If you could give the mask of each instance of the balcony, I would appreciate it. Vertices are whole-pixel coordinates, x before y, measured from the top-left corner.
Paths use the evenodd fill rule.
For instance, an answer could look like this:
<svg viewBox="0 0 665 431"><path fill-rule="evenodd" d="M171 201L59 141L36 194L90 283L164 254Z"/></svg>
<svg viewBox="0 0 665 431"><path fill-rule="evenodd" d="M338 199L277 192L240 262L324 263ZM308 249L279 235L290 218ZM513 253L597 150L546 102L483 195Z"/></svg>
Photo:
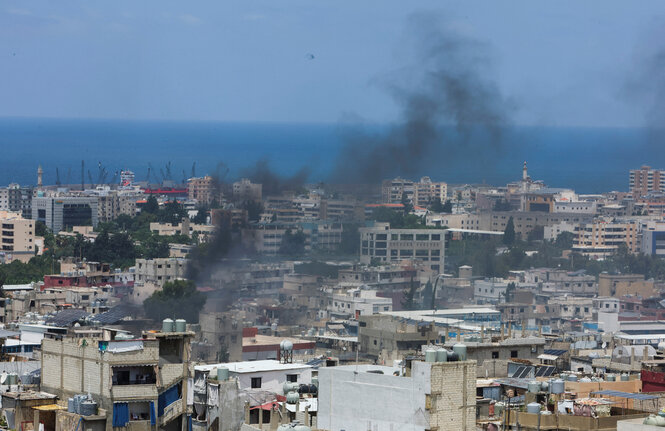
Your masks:
<svg viewBox="0 0 665 431"><path fill-rule="evenodd" d="M116 385L112 386L111 391L114 402L123 399L152 399L156 398L158 394L156 384L132 384L130 385Z"/></svg>
<svg viewBox="0 0 665 431"><path fill-rule="evenodd" d="M172 403L164 409L164 413L159 419L159 424L163 425L168 423L182 415L184 411L183 403L184 403L182 398Z"/></svg>

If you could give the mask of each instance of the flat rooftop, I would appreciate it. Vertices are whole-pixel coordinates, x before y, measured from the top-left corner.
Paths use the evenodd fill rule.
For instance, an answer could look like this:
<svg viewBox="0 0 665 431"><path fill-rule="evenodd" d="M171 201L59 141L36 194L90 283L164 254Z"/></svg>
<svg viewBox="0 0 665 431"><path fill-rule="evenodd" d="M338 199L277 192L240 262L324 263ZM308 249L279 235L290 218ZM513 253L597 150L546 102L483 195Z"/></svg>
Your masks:
<svg viewBox="0 0 665 431"><path fill-rule="evenodd" d="M243 347L248 346L270 346L272 345L279 346L282 341L287 340L293 343L293 344L312 343L312 341L293 337L285 337L265 335L258 334L251 337L243 337L243 341L242 343Z"/></svg>
<svg viewBox="0 0 665 431"><path fill-rule="evenodd" d="M250 373L287 370L299 370L311 368L311 366L303 363L281 363L276 360L260 360L256 361L250 361L201 365L194 366L196 371L210 371L215 368L223 367L228 368L230 372L239 374L246 373Z"/></svg>

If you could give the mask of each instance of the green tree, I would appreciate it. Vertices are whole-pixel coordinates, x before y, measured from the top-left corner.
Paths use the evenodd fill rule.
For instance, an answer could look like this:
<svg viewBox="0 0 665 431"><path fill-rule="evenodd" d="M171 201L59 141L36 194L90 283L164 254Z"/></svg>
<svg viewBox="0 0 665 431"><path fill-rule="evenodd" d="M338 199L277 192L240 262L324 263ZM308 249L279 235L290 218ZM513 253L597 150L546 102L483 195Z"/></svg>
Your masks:
<svg viewBox="0 0 665 431"><path fill-rule="evenodd" d="M142 211L143 212L151 214L157 214L159 210L159 205L157 200L155 196L151 194L148 198L145 205L143 206Z"/></svg>
<svg viewBox="0 0 665 431"><path fill-rule="evenodd" d="M403 194L402 197L401 202L403 206L403 214L405 215L410 214L413 210L413 205L411 201L408 198L406 194Z"/></svg>
<svg viewBox="0 0 665 431"><path fill-rule="evenodd" d="M447 201L443 204L442 211L440 212L449 214L452 213L453 208L452 203L450 200L445 200Z"/></svg>
<svg viewBox="0 0 665 431"><path fill-rule="evenodd" d="M415 296L418 287L418 283L415 282L413 276L411 276L409 287L403 291L403 297L401 303L403 309L408 310L412 310L416 309Z"/></svg>
<svg viewBox="0 0 665 431"><path fill-rule="evenodd" d="M155 321L160 321L166 318L181 318L193 323L197 323L199 319L199 313L203 308L206 302L206 296L198 291L193 281L189 280L176 280L174 281L165 283L161 290L155 291L150 297L145 300L143 304L146 315L151 319Z"/></svg>
<svg viewBox="0 0 665 431"><path fill-rule="evenodd" d="M196 216L192 218L192 222L196 224L206 224L207 222L207 211L205 207L198 207Z"/></svg>
<svg viewBox="0 0 665 431"><path fill-rule="evenodd" d="M513 217L511 216L508 221L505 228L503 238L503 243L506 245L510 246L514 244L516 235L514 226Z"/></svg>
<svg viewBox="0 0 665 431"><path fill-rule="evenodd" d="M440 199L436 198L434 199L433 199L429 207L430 211L437 213L442 213L444 208L444 206L441 201Z"/></svg>

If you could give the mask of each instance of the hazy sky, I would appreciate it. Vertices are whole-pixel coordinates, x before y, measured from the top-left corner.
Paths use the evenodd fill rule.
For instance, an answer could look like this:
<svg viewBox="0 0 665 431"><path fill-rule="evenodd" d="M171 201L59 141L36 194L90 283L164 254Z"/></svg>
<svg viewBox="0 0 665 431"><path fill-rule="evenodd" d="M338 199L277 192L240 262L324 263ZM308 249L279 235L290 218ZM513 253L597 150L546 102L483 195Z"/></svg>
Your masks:
<svg viewBox="0 0 665 431"><path fill-rule="evenodd" d="M257 1L135 1L21 1L3 0L0 5L0 116L85 117L233 121L336 122L355 117L380 123L397 119L398 109L385 90L385 78L398 70L417 68L410 57L405 26L408 16L415 12L439 13L463 36L488 42L494 55L494 67L486 73L518 107L513 120L521 124L604 126L641 125L651 105L648 96L638 100L627 96L627 82L650 80L642 74L644 57L665 46L664 34L657 32L665 16L665 1L495 1L429 1L379 0L375 1L281 0Z"/></svg>

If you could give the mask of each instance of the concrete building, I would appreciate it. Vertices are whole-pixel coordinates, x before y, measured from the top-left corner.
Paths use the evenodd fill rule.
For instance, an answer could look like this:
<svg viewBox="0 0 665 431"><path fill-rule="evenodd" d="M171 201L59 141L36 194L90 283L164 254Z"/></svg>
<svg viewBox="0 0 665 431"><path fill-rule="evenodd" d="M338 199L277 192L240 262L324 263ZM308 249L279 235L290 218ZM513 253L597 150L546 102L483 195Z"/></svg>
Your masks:
<svg viewBox="0 0 665 431"><path fill-rule="evenodd" d="M556 213L574 213L595 214L597 210L597 203L594 201L555 201L553 205L552 211Z"/></svg>
<svg viewBox="0 0 665 431"><path fill-rule="evenodd" d="M202 311L199 315L200 334L197 341L192 343L193 347L193 356L196 360L206 362L218 362L224 360L221 356L225 351L228 355L228 361L242 361L243 326L234 313L230 312L224 312Z"/></svg>
<svg viewBox="0 0 665 431"><path fill-rule="evenodd" d="M446 231L434 229L392 229L389 223L375 223L373 227L360 228L360 262L366 264L370 264L374 258L381 262L398 262L406 259L427 262L432 270L443 273L446 237Z"/></svg>
<svg viewBox="0 0 665 431"><path fill-rule="evenodd" d="M475 411L476 403L476 362L472 361L430 363L413 360L406 376L393 375L394 368L372 365L327 367L319 369L319 393L317 421L318 429L357 431L386 431L405 429L417 431L434 430L449 430L472 431L476 429Z"/></svg>
<svg viewBox="0 0 665 431"><path fill-rule="evenodd" d="M512 216L516 234L525 239L537 226L549 226L559 224L563 222L575 224L592 222L593 218L591 214L573 213L556 213L534 212L512 211L507 211L503 212L494 212L482 214L483 216L489 218L489 222L484 222L481 219L481 225L487 226L487 230L504 232L508 221Z"/></svg>
<svg viewBox="0 0 665 431"><path fill-rule="evenodd" d="M150 223L150 230L154 233L161 236L165 236L184 235L190 238L194 236L198 239L199 242L207 242L215 234L216 227L212 225L200 224L192 223L189 218L185 217L180 223L176 224L154 222Z"/></svg>
<svg viewBox="0 0 665 431"><path fill-rule="evenodd" d="M619 246L625 244L629 251L635 253L639 251L639 224L635 221L628 221L622 222L611 220L598 220L591 223L587 223L579 224L575 229L572 250L594 258L603 258L612 254L618 250Z"/></svg>
<svg viewBox="0 0 665 431"><path fill-rule="evenodd" d="M477 304L484 304L486 303L495 304L506 301L506 292L509 282L506 280L498 278L490 278L492 279L473 280L474 294L474 298Z"/></svg>
<svg viewBox="0 0 665 431"><path fill-rule="evenodd" d="M629 179L629 189L634 198L638 198L654 191L661 192L665 192L665 171L653 169L649 166L644 165L640 169L630 170Z"/></svg>
<svg viewBox="0 0 665 431"><path fill-rule="evenodd" d="M343 227L342 223L320 220L314 220L310 221L295 223L261 223L253 225L250 228L242 229L242 240L245 245L252 247L258 252L263 254L272 255L278 254L282 244L282 240L288 230L292 233L301 232L305 235L305 250L310 251L314 249L333 250L337 248L341 242Z"/></svg>
<svg viewBox="0 0 665 431"><path fill-rule="evenodd" d="M88 225L97 226L98 220L98 202L96 197L74 197L70 196L58 197L49 197L39 196L32 199L32 219L43 222L50 229L56 233L77 226Z"/></svg>
<svg viewBox="0 0 665 431"><path fill-rule="evenodd" d="M232 188L233 196L234 200L239 201L251 201L260 202L262 199L262 184L258 184L252 183L248 178L242 178L240 181L234 182Z"/></svg>
<svg viewBox="0 0 665 431"><path fill-rule="evenodd" d="M31 211L33 194L36 192L32 187L21 187L19 184L13 183L6 187L0 188L0 210L20 213L25 218L29 219L33 216Z"/></svg>
<svg viewBox="0 0 665 431"><path fill-rule="evenodd" d="M548 226L544 226L544 230L543 234L544 236L544 240L551 241L555 241L561 233L565 232L574 233L577 225L571 223L564 222Z"/></svg>
<svg viewBox="0 0 665 431"><path fill-rule="evenodd" d="M341 318L349 318L347 317L357 318L362 315L369 315L392 311L392 298L379 297L376 290L367 290L359 288L352 289L344 293L333 294L329 297L327 309L329 315Z"/></svg>
<svg viewBox="0 0 665 431"><path fill-rule="evenodd" d="M35 242L35 234L34 221L25 219L19 213L15 213L4 211L0 211L0 244L2 245L0 255L0 262L5 263L9 263L15 260L26 262L32 258L37 253L41 254L42 250L37 250Z"/></svg>
<svg viewBox="0 0 665 431"><path fill-rule="evenodd" d="M428 177L422 177L418 182L397 178L390 180L384 180L382 183L382 203L400 203L405 199L414 205L419 206L429 206L436 198L442 202L446 201L448 189L446 182L434 182Z"/></svg>
<svg viewBox="0 0 665 431"><path fill-rule="evenodd" d="M166 282L184 278L186 273L188 260L179 258L157 258L153 259L136 259L135 281L139 283L153 283L161 288Z"/></svg>
<svg viewBox="0 0 665 431"><path fill-rule="evenodd" d="M312 366L299 363L282 363L276 360L257 360L251 361L224 363L208 365L199 365L195 367L195 371L210 371L214 368L224 367L228 369L230 378L237 378L240 390L244 390L256 392L266 391L279 394L283 393L283 386L287 381L301 383L310 384L312 375Z"/></svg>
<svg viewBox="0 0 665 431"><path fill-rule="evenodd" d="M64 400L77 394L89 393L106 415L105 429L109 431L118 427L129 427L133 430L151 430L156 426L162 430L183 431L187 430L187 414L186 396L188 392L190 339L194 334L189 332L145 333L142 339L130 340L114 340L109 330L101 339L85 338L44 339L42 343L41 361L42 365L41 382L42 389Z"/></svg>
<svg viewBox="0 0 665 431"><path fill-rule="evenodd" d="M190 178L188 181L188 198L191 200L195 200L203 204L210 204L214 199L220 197L216 195L214 177L208 176L202 177Z"/></svg>
<svg viewBox="0 0 665 431"><path fill-rule="evenodd" d="M613 274L601 273L598 277L598 295L601 297L619 297L627 295L632 295L639 296L646 298L659 295L653 280L645 280L644 276L640 274Z"/></svg>

